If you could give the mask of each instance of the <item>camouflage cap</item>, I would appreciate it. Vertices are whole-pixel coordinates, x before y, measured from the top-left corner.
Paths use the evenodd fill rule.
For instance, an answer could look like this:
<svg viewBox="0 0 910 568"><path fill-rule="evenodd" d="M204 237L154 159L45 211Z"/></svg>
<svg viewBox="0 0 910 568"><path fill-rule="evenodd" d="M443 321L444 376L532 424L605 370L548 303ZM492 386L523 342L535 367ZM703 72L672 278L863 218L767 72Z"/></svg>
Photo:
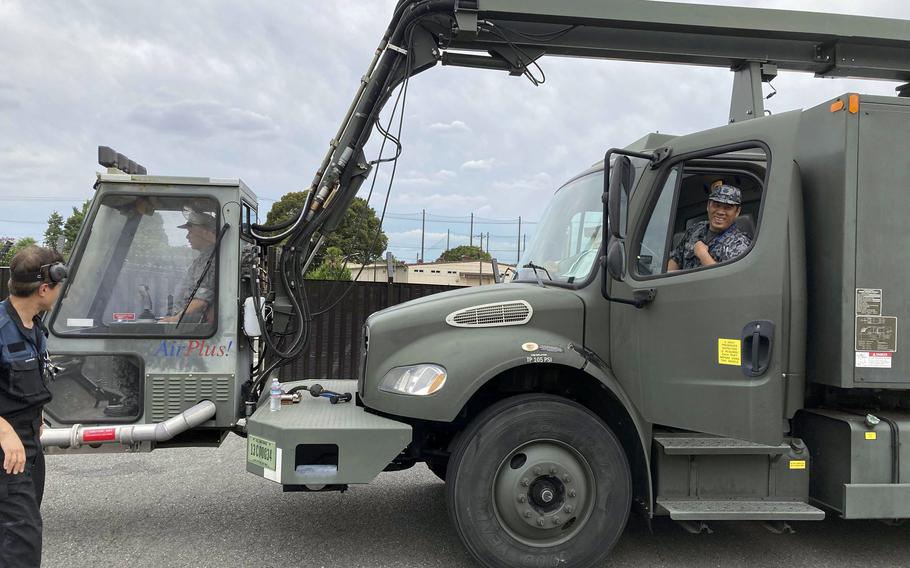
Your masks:
<svg viewBox="0 0 910 568"><path fill-rule="evenodd" d="M723 184L712 190L709 196L709 200L721 203L736 205L742 205L741 190L735 186Z"/></svg>
<svg viewBox="0 0 910 568"><path fill-rule="evenodd" d="M207 212L202 212L189 207L184 207L183 214L187 222L184 224L178 226L178 228L188 228L193 225L202 226L211 229L215 229L216 221L214 215Z"/></svg>

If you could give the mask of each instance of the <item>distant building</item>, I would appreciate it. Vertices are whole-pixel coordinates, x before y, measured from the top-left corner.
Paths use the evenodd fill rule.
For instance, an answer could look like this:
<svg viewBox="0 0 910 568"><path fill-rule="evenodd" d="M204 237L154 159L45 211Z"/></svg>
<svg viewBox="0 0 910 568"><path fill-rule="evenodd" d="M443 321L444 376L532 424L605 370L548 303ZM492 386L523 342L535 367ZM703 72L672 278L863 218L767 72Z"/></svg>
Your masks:
<svg viewBox="0 0 910 568"><path fill-rule="evenodd" d="M474 286L490 284L494 283L492 261L438 261L436 262L406 264L396 263L393 272L393 283L427 284L457 286ZM387 282L387 266L385 262L366 265L358 278L357 274L361 266L349 263L347 267L351 272L352 278L359 281L378 282ZM497 264L501 275L508 269L514 270L514 265L506 264Z"/></svg>

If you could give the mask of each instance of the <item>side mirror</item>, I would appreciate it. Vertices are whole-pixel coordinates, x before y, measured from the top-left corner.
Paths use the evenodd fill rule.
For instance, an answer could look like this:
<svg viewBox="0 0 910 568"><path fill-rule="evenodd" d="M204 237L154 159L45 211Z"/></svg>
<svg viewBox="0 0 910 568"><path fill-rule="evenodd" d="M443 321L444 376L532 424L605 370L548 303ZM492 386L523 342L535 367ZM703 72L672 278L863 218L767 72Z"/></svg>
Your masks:
<svg viewBox="0 0 910 568"><path fill-rule="evenodd" d="M625 275L625 249L624 242L620 239L610 239L606 257L606 269L611 278L621 282Z"/></svg>
<svg viewBox="0 0 910 568"><path fill-rule="evenodd" d="M623 192L628 199L634 179L634 171L630 158L624 155L618 155L614 163L608 169L608 217L610 234L616 239L624 239L621 223L621 204Z"/></svg>

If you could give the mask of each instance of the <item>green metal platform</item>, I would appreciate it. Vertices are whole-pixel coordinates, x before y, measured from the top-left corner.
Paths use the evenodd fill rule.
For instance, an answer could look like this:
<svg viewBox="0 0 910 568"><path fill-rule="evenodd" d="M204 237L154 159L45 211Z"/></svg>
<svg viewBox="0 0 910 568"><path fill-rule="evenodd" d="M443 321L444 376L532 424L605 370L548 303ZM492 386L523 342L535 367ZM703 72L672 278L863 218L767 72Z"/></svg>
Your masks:
<svg viewBox="0 0 910 568"><path fill-rule="evenodd" d="M331 404L327 398L314 398L304 391L301 403L283 405L279 411L271 411L267 400L248 420L247 471L284 485L298 485L317 486L333 484L363 484L371 482L412 440L412 429L410 425L371 414L354 402ZM356 393L357 382L353 380L308 380L282 383L282 389L286 392L297 386L318 383L330 391Z"/></svg>

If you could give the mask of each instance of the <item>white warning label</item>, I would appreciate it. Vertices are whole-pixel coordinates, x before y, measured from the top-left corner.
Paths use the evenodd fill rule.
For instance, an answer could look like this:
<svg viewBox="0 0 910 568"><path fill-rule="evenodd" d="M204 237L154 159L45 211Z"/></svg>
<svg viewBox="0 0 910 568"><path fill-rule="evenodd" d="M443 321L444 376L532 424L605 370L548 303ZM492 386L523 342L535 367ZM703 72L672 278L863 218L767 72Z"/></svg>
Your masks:
<svg viewBox="0 0 910 568"><path fill-rule="evenodd" d="M882 289L856 288L855 315L878 316L882 316Z"/></svg>
<svg viewBox="0 0 910 568"><path fill-rule="evenodd" d="M893 352L857 351L855 354L855 367L860 368L892 368L892 364Z"/></svg>

